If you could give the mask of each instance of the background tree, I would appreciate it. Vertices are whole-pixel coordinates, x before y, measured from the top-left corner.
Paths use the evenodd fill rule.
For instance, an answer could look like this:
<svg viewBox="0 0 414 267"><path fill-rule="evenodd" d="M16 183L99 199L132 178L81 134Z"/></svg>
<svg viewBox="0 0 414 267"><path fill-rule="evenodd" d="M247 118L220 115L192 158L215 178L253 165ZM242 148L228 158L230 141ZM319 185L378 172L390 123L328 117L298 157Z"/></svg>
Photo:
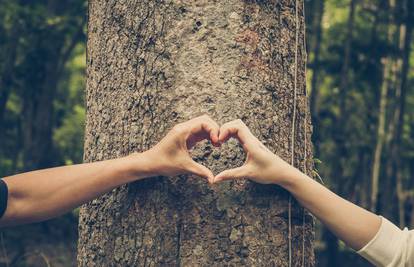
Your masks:
<svg viewBox="0 0 414 267"><path fill-rule="evenodd" d="M375 209L397 223L410 220L410 216L403 214L412 214L412 204L411 193L413 172L403 165L413 163L411 155L412 146L410 117L400 113L402 103L411 103L412 97L409 92L402 96L401 85L403 74L403 64L406 73L405 88L412 87L413 72L409 70L412 41L410 35L413 31L405 24L411 13L407 8L413 1L356 1L353 29L354 35L351 42L348 37L351 0L346 2L326 1L324 17L322 21L322 42L320 50L321 69L315 71L320 74L318 100L313 103L316 107L319 124L315 130L317 134L313 136L321 163L318 165L319 173L330 187L345 197L367 208ZM344 61L347 43L349 46L349 68L345 99L340 95ZM339 252L333 257L318 257L321 265L336 266L347 250L339 243L337 247ZM341 105L335 101L345 101L347 112L342 124L335 123L341 112ZM398 117L403 118L401 131L398 135L397 125ZM400 154L396 153L396 143L405 144L404 148L400 147ZM338 134L344 137L340 142L334 137ZM406 63L402 63L402 58L407 52ZM338 145L344 149L344 153L337 151ZM401 192L400 205L396 196ZM313 73L314 67L311 63L309 71ZM413 105L409 104L402 109L413 110L408 107ZM342 169L342 176L334 175ZM327 245L327 252L335 246ZM392 141L401 136L400 142ZM310 49L310 58L315 53ZM397 168L395 162L402 163ZM370 198L370 193L374 198L374 203ZM382 64L386 58L388 64ZM380 143L383 149L377 149ZM338 168L339 163L343 168Z"/></svg>
<svg viewBox="0 0 414 267"><path fill-rule="evenodd" d="M82 161L82 143L84 114L83 99L84 53L86 4L84 0L66 1L12 1L0 1L0 152L0 175L3 176L22 171ZM63 265L75 257L75 251L77 235L76 228L77 214L69 214L59 219L33 225L2 230L0 234L0 249L1 257L0 266L44 266L46 258L54 266Z"/></svg>
<svg viewBox="0 0 414 267"><path fill-rule="evenodd" d="M113 3L93 1L89 3L88 43L87 118L85 146L85 160L89 162L111 158L150 148L176 123L203 113L209 114L221 123L238 118L242 118L268 147L303 170L312 170L312 156L305 84L305 61L303 1L234 1L225 2L197 1L134 1ZM177 265L183 266L239 265L251 266L313 266L312 219L280 187L259 185L248 181L232 182L212 187L200 178L181 176L139 182L125 186L84 206L80 211L78 258L78 266L105 266L109 265L132 266L142 265L147 266ZM243 163L244 154L238 144L231 142L218 152L206 143L194 150L194 157L217 172Z"/></svg>

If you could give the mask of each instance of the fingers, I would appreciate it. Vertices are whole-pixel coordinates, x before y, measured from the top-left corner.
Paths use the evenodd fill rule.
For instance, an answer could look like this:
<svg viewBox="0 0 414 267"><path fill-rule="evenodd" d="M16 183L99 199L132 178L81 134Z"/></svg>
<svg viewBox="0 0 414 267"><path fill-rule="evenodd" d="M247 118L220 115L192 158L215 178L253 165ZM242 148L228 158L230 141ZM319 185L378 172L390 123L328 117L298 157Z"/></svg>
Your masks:
<svg viewBox="0 0 414 267"><path fill-rule="evenodd" d="M198 117L183 123L183 126L189 130L189 134L187 138L187 148L191 148L198 142L206 139L210 140L213 144L217 146L219 144L218 140L219 130L219 125L207 115L202 116Z"/></svg>
<svg viewBox="0 0 414 267"><path fill-rule="evenodd" d="M234 137L232 138L237 138L239 141L245 148L251 144L256 141L256 139L242 120L238 119L224 124L225 125L222 125L219 131L219 136L218 138L220 143L222 143L226 142L229 138Z"/></svg>
<svg viewBox="0 0 414 267"><path fill-rule="evenodd" d="M247 178L248 176L248 171L246 167L247 166L243 166L232 169L229 169L222 172L215 176L213 182L215 183L220 182L226 180L238 179Z"/></svg>
<svg viewBox="0 0 414 267"><path fill-rule="evenodd" d="M214 176L212 172L206 167L194 161L192 161L189 166L188 171L194 174L207 179L209 183L213 183L214 179Z"/></svg>
<svg viewBox="0 0 414 267"><path fill-rule="evenodd" d="M254 149L255 145L260 144L260 141L253 135L245 124L240 120L231 121L219 127L219 125L208 116L204 115L205 116L198 117L183 123L178 124L174 128L176 136L185 136L185 142L187 146L187 150L191 148L198 142L205 139L209 139L214 145L218 146L232 137L237 138L247 152ZM232 179L248 178L249 169L246 164L241 167L223 171L215 177L211 171L206 167L192 160L185 160L184 168L186 171L205 178L211 183Z"/></svg>
<svg viewBox="0 0 414 267"><path fill-rule="evenodd" d="M243 146L247 145L256 141L257 139L250 131L246 125L240 119L229 122L219 127L219 125L207 115L202 116L198 117L177 125L174 128L179 130L180 133L186 132L188 135L186 139L187 148L189 149L193 147L197 142L207 139L211 141L213 145L218 146L223 143L227 141L231 137L237 138Z"/></svg>

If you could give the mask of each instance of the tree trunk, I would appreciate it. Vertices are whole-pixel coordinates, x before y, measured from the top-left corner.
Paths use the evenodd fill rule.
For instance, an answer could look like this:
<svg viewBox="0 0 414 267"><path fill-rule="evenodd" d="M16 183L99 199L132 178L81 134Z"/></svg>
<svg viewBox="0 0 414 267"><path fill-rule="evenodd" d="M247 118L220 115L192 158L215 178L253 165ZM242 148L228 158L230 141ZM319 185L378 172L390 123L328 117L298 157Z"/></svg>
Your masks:
<svg viewBox="0 0 414 267"><path fill-rule="evenodd" d="M4 116L6 109L6 105L8 101L10 94L12 90L13 76L13 72L15 69L16 54L18 42L19 41L20 33L19 29L20 27L18 23L14 22L11 28L8 41L7 40L8 45L5 48L6 51L4 61L2 62L3 66L1 70L0 83L0 129L5 129L3 125L4 121ZM3 130L0 134L1 138L3 134Z"/></svg>
<svg viewBox="0 0 414 267"><path fill-rule="evenodd" d="M335 144L335 154L337 158L332 162L332 173L331 177L337 181L335 190L336 190L338 194L343 195L349 185L349 179L345 179L344 174L344 162L347 157L348 153L346 146L346 133L347 129L346 125L347 117L347 102L349 86L349 76L350 60L353 38L355 12L357 1L355 0L351 0L349 4L349 14L347 24L347 29L344 47L344 58L341 70L341 75L339 87L339 113L336 119L333 137ZM327 259L327 266L335 266L337 262L338 248L339 250L338 239L333 234L325 233L323 235L323 239L327 248L325 252ZM324 229L324 231L329 231L328 229Z"/></svg>
<svg viewBox="0 0 414 267"><path fill-rule="evenodd" d="M36 49L31 52L32 54L27 56L28 59L34 58L37 60L31 60L30 63L35 71L31 73L27 73L24 83L25 90L23 92L22 128L25 129L22 134L24 171L47 167L58 164L56 160L56 152L53 148L52 132L55 125L54 110L54 102L56 93L63 70L72 51L83 35L83 29L85 21L82 20L77 31L73 33L62 31L59 27L54 25L46 27L39 33L36 39ZM56 9L59 7L59 1L49 1L47 6L48 12L51 16L60 14Z"/></svg>
<svg viewBox="0 0 414 267"><path fill-rule="evenodd" d="M377 138L373 158L371 177L371 191L370 206L370 210L374 212L377 210L377 200L378 194L379 180L381 161L382 151L385 140L385 122L386 118L387 98L388 89L389 85L389 81L391 73L389 59L385 58L383 61L383 66L384 70L383 81L380 91L380 99L378 115Z"/></svg>
<svg viewBox="0 0 414 267"><path fill-rule="evenodd" d="M345 114L346 112L347 96L347 92L349 89L349 74L351 51L352 47L355 17L355 12L357 0L351 0L349 8L349 17L347 23L347 30L345 43L344 48L344 60L342 65L340 82L339 87L339 102L340 114L339 125L343 125L343 123L346 118Z"/></svg>
<svg viewBox="0 0 414 267"><path fill-rule="evenodd" d="M387 116L388 96L388 91L395 87L397 76L397 65L392 55L387 54L381 61L383 67L382 80L380 91L377 131L376 142L375 149L373 155L371 178L370 211L378 212L378 203L379 181L381 170L381 159L383 148L388 139L385 129ZM394 23L395 21L394 16L396 9L395 4L395 0L388 0L387 6L390 11L387 15L386 21L385 21L387 29L387 42L390 44L394 44L393 40L397 29L397 27ZM391 120L387 129L388 135L392 132L394 132L393 127L395 120ZM398 99L399 92L396 93ZM383 193L381 197L385 197Z"/></svg>
<svg viewBox="0 0 414 267"><path fill-rule="evenodd" d="M306 96L303 0L297 6L291 1L137 1L114 1L100 2L92 0L89 4L87 63L87 116L84 157L86 162L108 159L148 149L161 139L173 125L206 112L220 124L240 117L268 147L290 162L293 147L294 164L306 172L313 170L310 137L311 130ZM210 186L202 178L191 176L153 178L123 186L81 208L79 226L78 261L79 266L287 266L301 266L314 266L312 217L293 201L290 213L288 193L277 186L261 185L247 181L231 182ZM193 150L194 158L212 169L214 173L242 164L245 156L240 146L232 140L219 151L204 143ZM289 216L291 220L291 244L289 240Z"/></svg>
<svg viewBox="0 0 414 267"><path fill-rule="evenodd" d="M313 51L312 72L311 85L310 106L310 110L313 124L315 125L315 120L318 116L318 104L317 102L319 97L318 96L319 91L318 88L318 78L320 66L319 58L320 54L320 49L322 41L322 22L324 11L324 0L318 0L317 3L317 13L315 21L313 26L315 35L313 45Z"/></svg>
<svg viewBox="0 0 414 267"><path fill-rule="evenodd" d="M56 163L50 159L54 159L52 147L52 138L53 116L54 109L53 102L58 83L57 71L59 56L59 52L63 42L63 38L54 38L54 43L50 43L50 39L45 38L45 35L50 38L52 33L48 32L39 38L39 47L48 51L47 56L33 64L37 67L38 72L42 74L28 79L26 81L28 89L31 85L31 90L25 90L23 94L23 113L22 128L26 130L23 133L23 154L24 170L28 171L40 168L50 167L50 163Z"/></svg>
<svg viewBox="0 0 414 267"><path fill-rule="evenodd" d="M333 167L332 178L336 179L341 182L339 182L339 186L338 189L341 194L341 188L345 188L345 184L343 174L343 160L347 158L346 139L346 135L347 107L346 107L348 95L349 85L349 64L350 60L353 37L355 13L356 4L356 0L351 0L349 7L349 15L347 25L346 41L344 46L344 58L341 70L341 75L339 87L339 113L336 119L335 125L336 125L334 132L335 150L338 160L333 161Z"/></svg>
<svg viewBox="0 0 414 267"><path fill-rule="evenodd" d="M396 88L397 92L397 102L395 114L394 113L396 124L395 135L391 143L390 154L391 174L396 180L396 193L398 201L399 226L403 228L405 225L405 203L406 199L402 179L403 166L402 161L402 138L406 103L407 89L408 72L410 68L410 63L409 59L411 52L411 45L413 25L413 10L412 12L413 5L412 1L404 1L403 11L404 11L405 22L400 27L400 36L399 43L400 57L397 65L400 70L398 73L400 74L399 81Z"/></svg>
<svg viewBox="0 0 414 267"><path fill-rule="evenodd" d="M320 140L318 132L318 128L319 122L318 118L319 108L319 102L318 104L319 96L318 81L320 66L320 49L322 41L322 22L324 11L324 4L325 0L319 0L317 3L317 16L314 23L314 35L315 33L313 48L312 76L311 81L310 109L311 116L313 124L316 129L314 133L313 139L315 143L315 156L319 158L318 143Z"/></svg>

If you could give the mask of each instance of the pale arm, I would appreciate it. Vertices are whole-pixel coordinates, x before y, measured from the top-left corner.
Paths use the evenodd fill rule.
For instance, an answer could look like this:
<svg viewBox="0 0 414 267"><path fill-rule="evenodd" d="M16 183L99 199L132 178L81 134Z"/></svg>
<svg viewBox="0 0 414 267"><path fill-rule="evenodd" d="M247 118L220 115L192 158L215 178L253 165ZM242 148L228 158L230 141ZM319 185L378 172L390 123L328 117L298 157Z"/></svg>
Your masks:
<svg viewBox="0 0 414 267"><path fill-rule="evenodd" d="M0 222L1 226L33 222L48 219L64 213L107 192L120 185L139 179L146 177L151 176L150 164L148 156L144 153L136 154L126 157L112 160L61 167L29 172L3 178L8 187L8 205L5 213Z"/></svg>
<svg viewBox="0 0 414 267"><path fill-rule="evenodd" d="M344 241L347 245L356 250L360 250L363 247L375 236L379 229L381 224L381 218L374 214L342 198L298 170L292 167L287 174L286 178L280 180L279 184L287 190L307 209L313 214L340 239Z"/></svg>
<svg viewBox="0 0 414 267"><path fill-rule="evenodd" d="M206 139L217 145L219 126L207 116L202 116L183 123L178 124L156 145L148 151L141 153L135 153L123 158L48 169L25 173L3 178L8 188L8 204L5 212L0 221L0 226L14 225L45 220L60 215L107 192L121 185L147 177L160 176L170 176L190 173L204 177L211 181L214 177L210 170L192 160L188 150L192 148L197 142Z"/></svg>
<svg viewBox="0 0 414 267"><path fill-rule="evenodd" d="M292 193L301 204L317 217L339 238L376 266L385 266L389 267L406 266L414 266L414 232L400 229L386 219L376 215L338 196L326 188L296 169L291 168L291 174L287 176L285 180L278 183Z"/></svg>
<svg viewBox="0 0 414 267"><path fill-rule="evenodd" d="M326 225L331 231L348 245L357 250L361 248L371 240L379 230L381 223L381 218L374 214L363 209L340 197L287 163L269 150L255 137L241 120L237 120L225 124L220 128L219 141L224 142L231 137L238 138L248 156L243 166L237 168L224 171L216 176L214 182L225 180L243 178L248 178L257 182L265 184L277 184L283 187L292 193L295 198L306 208Z"/></svg>

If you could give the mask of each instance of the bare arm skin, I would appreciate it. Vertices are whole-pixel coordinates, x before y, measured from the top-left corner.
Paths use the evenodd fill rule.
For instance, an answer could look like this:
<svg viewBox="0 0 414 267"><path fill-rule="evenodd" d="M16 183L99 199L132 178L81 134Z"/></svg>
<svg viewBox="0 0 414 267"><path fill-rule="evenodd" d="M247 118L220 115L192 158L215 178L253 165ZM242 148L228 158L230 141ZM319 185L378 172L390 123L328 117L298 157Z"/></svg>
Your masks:
<svg viewBox="0 0 414 267"><path fill-rule="evenodd" d="M14 225L45 220L60 215L109 191L123 184L148 177L159 176L168 176L191 173L204 177L210 181L214 179L212 172L208 169L192 160L188 151L198 142L205 139L210 140L214 145L218 145L218 132L219 126L207 116L202 116L177 125L154 147L144 153L135 153L123 158L48 169L24 173L4 178L9 190L8 205L5 214L0 220L0 226Z"/></svg>
<svg viewBox="0 0 414 267"><path fill-rule="evenodd" d="M291 193L300 203L320 220L339 238L352 248L358 250L365 246L377 233L381 224L381 218L378 216L342 198L337 195L284 161L265 147L250 131L244 123L240 120L236 120L222 125L220 129L219 140L221 143L232 137L237 138L243 146L247 156L246 163L242 166L234 169L226 170L219 174L214 178L214 182L219 182L225 180L243 178L248 178L259 183L280 185Z"/></svg>

